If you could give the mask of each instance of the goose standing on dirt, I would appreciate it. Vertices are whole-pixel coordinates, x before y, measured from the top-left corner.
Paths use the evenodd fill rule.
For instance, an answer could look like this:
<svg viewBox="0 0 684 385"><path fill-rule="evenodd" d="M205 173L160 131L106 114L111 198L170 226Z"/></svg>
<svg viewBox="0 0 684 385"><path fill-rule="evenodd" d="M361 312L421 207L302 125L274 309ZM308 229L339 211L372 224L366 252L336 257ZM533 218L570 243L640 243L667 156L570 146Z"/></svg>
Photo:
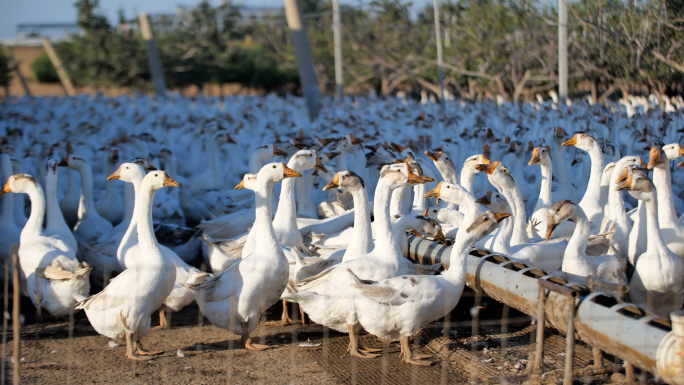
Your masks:
<svg viewBox="0 0 684 385"><path fill-rule="evenodd" d="M155 171L146 175L142 182L138 196L141 209L136 214L139 246L139 256L133 265L111 280L104 290L87 298L79 298L78 308L83 308L91 324L98 333L113 339L126 341L126 357L133 360L148 360L147 356L159 354L163 351L145 351L139 340L146 335L150 328L151 314L159 308L172 291L176 276L176 270L173 262L165 256L153 233L152 209L155 192L166 186L180 186L163 171Z"/></svg>
<svg viewBox="0 0 684 385"><path fill-rule="evenodd" d="M195 298L202 312L215 326L226 329L242 336L242 342L247 350L265 350L268 346L253 343L249 335L258 325L261 314L278 300L287 286L289 273L289 264L273 228L271 216L271 197L274 184L288 177L301 177L299 173L289 168L283 163L271 163L262 167L257 176L257 185L255 193L256 218L254 226L257 230L257 241L254 251L234 264L224 272L208 278L204 282L186 285L194 292Z"/></svg>
<svg viewBox="0 0 684 385"><path fill-rule="evenodd" d="M419 360L428 357L414 356L409 345L409 338L425 325L442 317L452 311L458 303L465 286L466 276L466 259L471 248L477 240L494 230L502 220L511 214L495 214L490 211L482 215L466 229L460 232L451 251L448 270L441 275L425 276L403 275L380 281L366 280L358 277L352 269L346 268L354 281L351 285L360 291L355 297L359 322L370 333L388 341L401 340L401 349L400 358L406 363L428 366L433 363ZM448 194L448 189L444 188L445 194Z"/></svg>
<svg viewBox="0 0 684 385"><path fill-rule="evenodd" d="M31 201L31 213L28 220L21 233L18 253L21 272L25 279L27 292L32 302L39 310L44 309L56 317L63 317L68 315L70 310L75 303L73 295L87 295L90 288L88 279L90 270L87 264L81 263L76 259L76 250L72 249L66 240L56 235L46 236L43 232L43 222L45 214L45 198L43 190L33 177L27 174L16 174L9 177L0 195L10 192L27 194Z"/></svg>

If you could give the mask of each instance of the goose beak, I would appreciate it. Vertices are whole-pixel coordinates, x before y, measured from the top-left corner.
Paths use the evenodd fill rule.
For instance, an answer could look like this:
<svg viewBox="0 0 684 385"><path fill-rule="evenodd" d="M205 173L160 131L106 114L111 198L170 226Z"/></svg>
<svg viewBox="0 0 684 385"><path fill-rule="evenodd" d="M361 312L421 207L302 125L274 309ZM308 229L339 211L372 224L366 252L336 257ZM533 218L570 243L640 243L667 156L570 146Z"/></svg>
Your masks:
<svg viewBox="0 0 684 385"><path fill-rule="evenodd" d="M640 157L639 159L641 169L642 168L646 169L646 165Z"/></svg>
<svg viewBox="0 0 684 385"><path fill-rule="evenodd" d="M616 184L625 181L628 177L629 176L628 169L629 168L625 167L622 172L618 177L616 181Z"/></svg>
<svg viewBox="0 0 684 385"><path fill-rule="evenodd" d="M321 161L319 157L317 155L316 157L316 164L314 167L314 168L323 172L327 173L328 171Z"/></svg>
<svg viewBox="0 0 684 385"><path fill-rule="evenodd" d="M484 164L490 163L489 159L487 159L491 157L491 147L487 144L483 145L482 162Z"/></svg>
<svg viewBox="0 0 684 385"><path fill-rule="evenodd" d="M540 154L539 150L536 148L534 148L531 160L529 161L528 165L531 165L539 163L541 161Z"/></svg>
<svg viewBox="0 0 684 385"><path fill-rule="evenodd" d="M360 144L364 142L362 139L356 137L351 133L349 134L350 142L352 145L356 145Z"/></svg>
<svg viewBox="0 0 684 385"><path fill-rule="evenodd" d="M423 238L423 235L416 230L412 229L410 229L410 232L411 234L416 236L420 238Z"/></svg>
<svg viewBox="0 0 684 385"><path fill-rule="evenodd" d="M420 176L421 180L422 178L422 183L433 182L434 180L434 178L423 175L424 176Z"/></svg>
<svg viewBox="0 0 684 385"><path fill-rule="evenodd" d="M273 147L273 155L276 156L287 156L287 153L279 149L274 145L272 145Z"/></svg>
<svg viewBox="0 0 684 385"><path fill-rule="evenodd" d="M650 149L649 164L646 166L647 170L654 170L652 169L660 164L661 164L660 157L660 152L658 148L654 147Z"/></svg>
<svg viewBox="0 0 684 385"><path fill-rule="evenodd" d="M577 143L577 135L575 134L572 138L567 141L564 142L563 141L562 146L575 146Z"/></svg>
<svg viewBox="0 0 684 385"><path fill-rule="evenodd" d="M408 173L408 183L411 184L421 184L425 183L424 177L413 173L410 167L407 167Z"/></svg>
<svg viewBox="0 0 684 385"><path fill-rule="evenodd" d="M434 162L438 162L442 154L442 151L439 151L435 153L432 153L428 151L423 152Z"/></svg>
<svg viewBox="0 0 684 385"><path fill-rule="evenodd" d="M547 226L545 235L545 239L548 240L550 237L555 228L559 225L558 224L550 222L547 222Z"/></svg>
<svg viewBox="0 0 684 385"><path fill-rule="evenodd" d="M116 171L109 176L108 176L106 180L108 181L117 179L121 179L120 178L121 165Z"/></svg>
<svg viewBox="0 0 684 385"><path fill-rule="evenodd" d="M495 169L499 166L500 162L501 161L496 161L496 162L488 164L479 164L475 166L475 169L479 171L483 172L489 175L492 175Z"/></svg>
<svg viewBox="0 0 684 385"><path fill-rule="evenodd" d="M683 167L684 165L684 161L683 161L679 163L678 162L677 167Z"/></svg>
<svg viewBox="0 0 684 385"><path fill-rule="evenodd" d="M238 190L246 188L245 187L245 179L243 176L243 178L239 183L239 184L235 186L234 190Z"/></svg>
<svg viewBox="0 0 684 385"><path fill-rule="evenodd" d="M337 172L334 176L333 180L327 184L323 187L322 191L325 191L334 188L339 188L339 175Z"/></svg>
<svg viewBox="0 0 684 385"><path fill-rule="evenodd" d="M65 158L56 165L59 167L68 167L68 156Z"/></svg>
<svg viewBox="0 0 684 385"><path fill-rule="evenodd" d="M425 193L424 197L427 198L434 198L432 197L438 198L440 197L440 193L442 184L442 182L438 182L440 183L433 189Z"/></svg>
<svg viewBox="0 0 684 385"><path fill-rule="evenodd" d="M328 158L330 160L334 159L337 156L341 154L341 152L328 152L324 153Z"/></svg>
<svg viewBox="0 0 684 385"><path fill-rule="evenodd" d="M480 198L475 201L476 203L481 204L487 206L491 204L491 199L492 191L488 191L486 195Z"/></svg>
<svg viewBox="0 0 684 385"><path fill-rule="evenodd" d="M428 217L429 207L426 207L425 211L421 214L422 216L427 217Z"/></svg>
<svg viewBox="0 0 684 385"><path fill-rule="evenodd" d="M441 228L441 226L435 236L435 237L438 241L444 245L447 245L447 241L445 237Z"/></svg>
<svg viewBox="0 0 684 385"><path fill-rule="evenodd" d="M680 157L684 156L684 148L681 147L681 146L677 146L679 147L678 156L679 157Z"/></svg>
<svg viewBox="0 0 684 385"><path fill-rule="evenodd" d="M285 163L281 163L283 167L284 173L285 178L292 177L301 177L301 174L294 170L286 166Z"/></svg>
<svg viewBox="0 0 684 385"><path fill-rule="evenodd" d="M10 183L10 179L8 176L8 179L2 190L0 190L0 196L5 194L11 192Z"/></svg>
<svg viewBox="0 0 684 385"><path fill-rule="evenodd" d="M181 185L176 181L172 179L169 175L165 173L164 182L163 186L181 187Z"/></svg>
<svg viewBox="0 0 684 385"><path fill-rule="evenodd" d="M493 213L494 218L500 223L502 220L512 215L509 213Z"/></svg>
<svg viewBox="0 0 684 385"><path fill-rule="evenodd" d="M616 187L616 191L629 190L631 189L632 177L632 175L629 175L621 184Z"/></svg>

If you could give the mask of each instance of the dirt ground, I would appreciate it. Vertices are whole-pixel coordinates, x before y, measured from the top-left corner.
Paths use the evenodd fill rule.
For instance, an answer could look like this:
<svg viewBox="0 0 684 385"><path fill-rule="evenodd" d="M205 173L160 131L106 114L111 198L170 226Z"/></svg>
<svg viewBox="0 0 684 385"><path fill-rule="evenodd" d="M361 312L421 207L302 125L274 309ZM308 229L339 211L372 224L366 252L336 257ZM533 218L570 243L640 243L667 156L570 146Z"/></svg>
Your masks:
<svg viewBox="0 0 684 385"><path fill-rule="evenodd" d="M383 349L381 357L373 359L353 358L346 354L348 336L314 324L306 326L268 327L263 322L251 336L266 336L274 348L260 352L248 351L241 347L239 336L213 326L199 315L198 307L194 304L171 316L171 329L152 331L141 340L147 349L164 349L164 353L145 362L134 362L124 358L124 347L94 332L82 312L75 315L73 338L69 338L69 322L62 320L46 321L40 325L29 300L22 301L22 310L25 320L21 335L21 382L35 384L87 384L96 383L157 384L210 384L214 383L247 384L257 383L268 384L445 384L473 382L506 383L522 382L534 348L535 327L531 325L530 318L511 309L507 329L502 331L501 304L486 299L480 314L478 337L472 338L472 292L467 290L461 302L451 315L452 321L447 334L441 321L429 325L414 338L414 353L432 355L435 364L429 368L403 364L400 360L398 343L385 343L370 335L362 335L362 341L366 346ZM549 372L562 369L564 362L565 338L547 330L544 369ZM4 378L8 384L12 378L12 333L8 330L2 352ZM591 365L591 350L578 343L573 368L584 368ZM618 382L623 378L618 374L584 377L582 383ZM265 319L274 320L280 317L281 306L273 306ZM604 365L613 364L613 357L604 357ZM157 316L153 315L153 326L157 323ZM555 382L552 375L546 382Z"/></svg>

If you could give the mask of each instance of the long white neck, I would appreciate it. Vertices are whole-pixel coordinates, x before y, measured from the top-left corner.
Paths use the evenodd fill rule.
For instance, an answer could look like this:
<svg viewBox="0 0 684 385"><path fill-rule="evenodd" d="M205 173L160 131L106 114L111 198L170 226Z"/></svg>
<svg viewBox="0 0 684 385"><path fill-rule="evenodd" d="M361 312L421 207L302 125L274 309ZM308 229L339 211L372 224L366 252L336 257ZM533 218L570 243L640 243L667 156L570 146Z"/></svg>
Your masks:
<svg viewBox="0 0 684 385"><path fill-rule="evenodd" d="M465 284L467 271L467 265L466 261L469 251L479 238L474 232L466 232L465 229L463 231L459 231L457 235L451 251L448 270L441 275L451 283L458 284L462 291Z"/></svg>
<svg viewBox="0 0 684 385"><path fill-rule="evenodd" d="M522 196L518 188L517 181L512 184L513 185L498 191L505 196L511 207L513 219L513 223L512 234L510 244L512 246L530 243L526 231L527 221L526 212Z"/></svg>
<svg viewBox="0 0 684 385"><path fill-rule="evenodd" d="M679 227L679 223L674 206L672 187L671 174L668 161L660 164L653 169L653 182L656 187L657 185L658 216L659 224L663 227L670 228Z"/></svg>
<svg viewBox="0 0 684 385"><path fill-rule="evenodd" d="M56 171L48 170L45 176L46 211L46 219L45 217L46 224L45 226L46 230L52 230L65 231L70 233L71 231L65 221L57 199L57 180L58 180Z"/></svg>
<svg viewBox="0 0 684 385"><path fill-rule="evenodd" d="M473 194L473 184L474 178L478 171L472 169L464 166L462 169L461 174L461 183L462 187L466 189L469 193Z"/></svg>
<svg viewBox="0 0 684 385"><path fill-rule="evenodd" d="M282 244L289 246L303 242L303 238L299 232L296 220L295 184L295 178L287 178L282 181L281 189L277 211L273 220L273 226L283 232L294 236L297 239L291 240L287 240L287 243L294 243L292 244L287 244L280 233L277 234L279 239ZM291 167L287 166L298 171L295 167ZM270 204L269 206L269 214L270 212Z"/></svg>
<svg viewBox="0 0 684 385"><path fill-rule="evenodd" d="M558 189L571 189L573 197L576 193L574 187L569 179L566 166L566 162L562 145L562 142L554 139L553 142L555 156L552 159L553 167L553 171L555 171L558 178Z"/></svg>
<svg viewBox="0 0 684 385"><path fill-rule="evenodd" d="M414 193L412 208L411 213L416 214L420 214L424 212L426 207L426 201L424 196L426 191L426 187L424 183L420 183L413 187L413 195Z"/></svg>
<svg viewBox="0 0 684 385"><path fill-rule="evenodd" d="M155 191L141 184L141 188L139 189L136 201L140 201L136 212L138 243L142 245L155 245L158 249L159 245L154 234L153 225L153 203ZM148 255L140 255L141 258L145 258L146 264L147 262Z"/></svg>
<svg viewBox="0 0 684 385"><path fill-rule="evenodd" d="M541 170L541 177L542 177L539 196L538 201L535 207L535 212L537 207L550 207L552 204L552 185L551 181L552 173L552 163L545 162L540 162Z"/></svg>
<svg viewBox="0 0 684 385"><path fill-rule="evenodd" d="M124 209L122 222L116 227L123 226L129 226L132 220L135 203L135 188L132 184L126 183L124 186L124 192L123 207Z"/></svg>
<svg viewBox="0 0 684 385"><path fill-rule="evenodd" d="M660 232L661 231L658 216L658 200L655 192L649 193L650 197L643 202L645 202L647 219L647 239L648 239L646 252L649 254L666 254L670 252L667 248L662 239Z"/></svg>
<svg viewBox="0 0 684 385"><path fill-rule="evenodd" d="M589 222L585 214L579 209L574 209L570 219L575 223L575 228L566 248L562 264L562 270L571 273L581 273L576 267L579 265L586 265L586 259L581 256L585 256L590 230Z"/></svg>
<svg viewBox="0 0 684 385"><path fill-rule="evenodd" d="M265 253L267 255L277 255L285 258L281 247L276 236L272 221L271 204L271 199L273 183L269 182L263 182L258 180L258 184L255 193L255 217L254 228L256 228L255 237L257 241L255 245L254 252ZM283 182L293 179L294 178L286 178Z"/></svg>
<svg viewBox="0 0 684 385"><path fill-rule="evenodd" d="M393 190L391 194L390 211L390 215L393 217L397 215L404 215L403 209L405 196L405 192L409 189L410 186L403 186ZM376 189L376 196L377 194L377 187Z"/></svg>
<svg viewBox="0 0 684 385"><path fill-rule="evenodd" d="M600 205L600 187L603 170L603 158L600 150L597 145L593 145L591 149L588 152L590 156L591 162L590 176L584 196L578 205L582 208L588 218L591 218L599 212L603 210Z"/></svg>
<svg viewBox="0 0 684 385"><path fill-rule="evenodd" d="M400 245L391 232L390 211L390 197L392 193L392 189L389 183L385 181L381 178L378 183L376 190L374 204L373 208L374 212L375 225L373 228L376 233L372 235L375 240L373 252L377 251L383 253L401 257L401 249Z"/></svg>
<svg viewBox="0 0 684 385"><path fill-rule="evenodd" d="M20 242L27 244L33 241L36 237L41 236L46 204L43 189L36 183L32 183L31 186L26 193L29 197L31 202L31 210L30 215L21 233Z"/></svg>
<svg viewBox="0 0 684 385"><path fill-rule="evenodd" d="M141 215L142 208L142 204L138 196L140 192L142 181L144 177L144 173L139 174L131 182L126 184L133 190L133 209L130 222L126 231L117 250L117 256L122 263L123 259L122 251L130 245L138 242L138 237L137 222Z"/></svg>
<svg viewBox="0 0 684 385"><path fill-rule="evenodd" d="M374 244L372 236L368 195L366 189L362 187L351 191L354 204L354 226L352 232L352 236L343 257L343 261L351 258L355 258L361 255L365 255L372 251Z"/></svg>
<svg viewBox="0 0 684 385"><path fill-rule="evenodd" d="M302 173L303 177L295 179L297 210L297 215L304 216L316 219L318 218L317 211L314 204L313 191L313 184L315 177L310 169Z"/></svg>
<svg viewBox="0 0 684 385"><path fill-rule="evenodd" d="M482 210L481 205L475 202L476 200L474 196L470 193L466 191L461 191L461 198L456 202L449 202L459 205L459 209L463 214L461 226L465 226L464 229L471 225L475 220L478 217L482 214ZM450 211L449 213L449 217L455 217L455 213Z"/></svg>
<svg viewBox="0 0 684 385"><path fill-rule="evenodd" d="M93 193L92 170L89 164L83 164L83 166L78 170L81 177L81 196L79 206L79 218L84 218L88 216L97 214L93 199Z"/></svg>
<svg viewBox="0 0 684 385"><path fill-rule="evenodd" d="M16 226L14 219L14 199L13 194L6 194L0 198L2 201L2 211L0 214L0 223L6 226L11 225ZM10 157L6 154L2 154L0 162L1 182L3 185L13 173Z"/></svg>

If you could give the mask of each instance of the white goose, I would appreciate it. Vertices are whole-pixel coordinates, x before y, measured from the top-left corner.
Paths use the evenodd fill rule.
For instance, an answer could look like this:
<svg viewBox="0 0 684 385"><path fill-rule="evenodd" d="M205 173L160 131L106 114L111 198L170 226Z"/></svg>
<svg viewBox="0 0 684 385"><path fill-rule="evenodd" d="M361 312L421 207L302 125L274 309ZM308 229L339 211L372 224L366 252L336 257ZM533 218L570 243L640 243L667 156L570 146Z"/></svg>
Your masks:
<svg viewBox="0 0 684 385"><path fill-rule="evenodd" d="M556 226L570 219L576 226L565 251L562 264L562 272L569 276L570 280L585 283L586 276L593 276L611 282L622 284L627 284L626 269L626 259L618 255L603 255L599 257L587 257L586 252L590 231L588 219L579 206L570 201L563 200L554 204L547 212L547 222L545 239L549 239Z"/></svg>
<svg viewBox="0 0 684 385"><path fill-rule="evenodd" d="M674 207L671 175L669 161L684 155L684 150L677 144L672 144L665 146L655 144L651 147L649 162L647 168L653 171L653 183L656 187L658 202L658 220L660 231L663 241L671 251L678 255L684 260L684 228L678 220Z"/></svg>
<svg viewBox="0 0 684 385"><path fill-rule="evenodd" d="M0 226L0 262L4 262L10 260L9 249L12 244L19 244L21 229L16 226L14 219L14 197L11 195L1 197ZM10 156L7 154L0 154L0 180L7 178L13 174L12 171Z"/></svg>
<svg viewBox="0 0 684 385"><path fill-rule="evenodd" d="M253 252L240 260L225 271L212 277L207 278L205 282L189 285L202 312L214 325L241 335L244 346L250 350L264 350L269 346L252 343L249 333L258 325L262 313L279 299L288 284L289 264L276 237L271 220L271 196L274 184L288 177L301 177L299 173L289 168L283 163L271 163L262 167L257 176L257 185L255 193L256 219L254 226L257 230L257 243Z"/></svg>
<svg viewBox="0 0 684 385"><path fill-rule="evenodd" d="M57 197L58 162L54 159L48 158L45 163L45 188L46 204L45 227L44 233L48 236L52 235L56 235L62 238L74 250L78 250L78 245L74 236L71 230L68 226L62 214Z"/></svg>
<svg viewBox="0 0 684 385"><path fill-rule="evenodd" d="M459 301L465 285L466 277L466 259L470 249L478 239L494 230L500 221L511 214L495 214L490 211L482 215L464 231L460 232L450 254L449 269L441 275L423 276L403 275L383 280L367 280L359 278L352 269L348 268L348 272L354 279L352 286L360 290L354 299L359 321L368 332L388 341L401 340L401 357L405 363L430 366L431 362L421 362L422 357L413 355L409 346L409 338L425 325L442 317L452 311Z"/></svg>
<svg viewBox="0 0 684 385"><path fill-rule="evenodd" d="M401 254L401 246L392 234L389 210L390 196L395 188L407 184L424 183L422 178L413 174L406 162L383 167L376 189L374 207L376 227L375 246L372 252L360 258L334 266L313 277L299 282L297 290L289 295L286 299L300 304L313 321L341 332L348 332L350 336L349 352L354 357L371 358L377 356L359 351L358 336L358 320L354 304L354 290L349 286L351 278L345 269L349 268L371 279L384 279L411 272L410 264Z"/></svg>
<svg viewBox="0 0 684 385"><path fill-rule="evenodd" d="M579 204L590 222L594 223L601 220L603 215L603 210L600 200L600 185L604 167L603 164L603 157L599 146L595 139L591 136L582 132L578 132L570 140L563 142L562 146L573 146L588 153L591 160L591 169L586 191Z"/></svg>
<svg viewBox="0 0 684 385"><path fill-rule="evenodd" d="M180 186L163 171L154 171L145 176L138 195L141 209L136 212L136 218L140 251L138 260L129 268L110 281L109 285L101 292L79 301L78 307L84 310L91 324L97 332L110 338L126 341L126 357L135 360L149 360L145 356L161 353L161 351L145 351L140 343L140 339L146 335L150 328L151 314L159 308L172 291L176 276L174 264L162 251L153 233L152 208L155 192L165 186Z"/></svg>
<svg viewBox="0 0 684 385"><path fill-rule="evenodd" d="M25 279L27 292L34 305L40 309L45 309L52 315L56 317L63 317L68 315L71 308L75 303L73 295L87 295L89 291L89 283L88 278L90 270L87 264L80 264L76 258L76 253L65 240L56 235L46 236L43 232L42 226L45 213L45 199L43 190L33 177L27 174L16 174L9 177L0 195L10 192L27 194L31 201L31 213L28 220L21 233L18 255L22 274Z"/></svg>
<svg viewBox="0 0 684 385"><path fill-rule="evenodd" d="M666 247L662 239L658 222L658 204L655 186L643 173L635 172L626 177L624 181L616 188L620 190L628 190L631 195L637 199L644 201L647 214L647 230L648 242L646 251L637 257L635 269L629 285L630 289L629 293L631 301L644 307L647 311L660 316L667 317L672 311L681 310L684 267L680 258Z"/></svg>
<svg viewBox="0 0 684 385"><path fill-rule="evenodd" d="M69 169L78 171L81 177L81 200L79 206L79 212L78 219L74 227L74 236L77 241L84 243L91 243L97 240L102 234L111 230L113 226L109 221L99 215L95 207L93 199L93 189L92 170L86 159L73 155L68 155L58 166L67 166Z"/></svg>

